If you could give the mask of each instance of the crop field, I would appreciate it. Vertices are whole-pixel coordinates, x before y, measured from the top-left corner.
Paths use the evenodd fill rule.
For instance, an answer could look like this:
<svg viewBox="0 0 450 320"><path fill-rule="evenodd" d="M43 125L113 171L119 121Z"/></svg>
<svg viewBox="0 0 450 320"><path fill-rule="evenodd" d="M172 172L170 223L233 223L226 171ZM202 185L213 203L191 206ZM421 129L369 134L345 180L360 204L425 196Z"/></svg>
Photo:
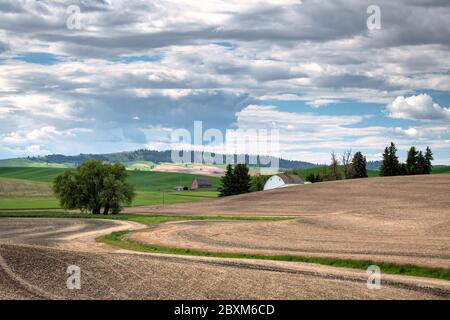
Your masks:
<svg viewBox="0 0 450 320"><path fill-rule="evenodd" d="M127 213L114 216L95 216L53 211L0 211L0 254L9 271L0 283L0 298L99 299L392 299L450 299L450 198L450 174L392 177L328 182L208 200L183 204L129 208ZM66 270L68 262L81 266L86 278L80 291L64 290ZM374 264L380 267L382 274L382 290L368 290L366 268ZM25 280L33 290L27 290L21 285Z"/></svg>
<svg viewBox="0 0 450 320"><path fill-rule="evenodd" d="M189 202L211 198L215 198L218 194L215 190L219 184L219 179L214 177L205 177L197 175L178 173L155 172L141 171L129 171L129 182L134 185L137 194L132 206L155 205L163 205L175 203ZM55 177L67 169L61 168L11 167L0 167L0 209L55 209L60 207L58 201L52 194L51 187L51 183ZM201 177L209 179L213 184L213 188L209 190L190 191L173 191L173 187L180 185L189 187L195 177Z"/></svg>
<svg viewBox="0 0 450 320"><path fill-rule="evenodd" d="M248 194L196 203L180 205L171 205L164 208L148 208L149 212L161 214L183 214L222 215L289 216L297 219L275 222L225 222L179 223L167 224L149 233L133 234L134 240L161 246L177 247L181 246L192 249L247 253L281 254L347 258L370 259L399 263L416 264L434 267L448 267L450 262L450 179L450 174L388 177L327 182ZM147 210L145 206L134 210L143 213Z"/></svg>

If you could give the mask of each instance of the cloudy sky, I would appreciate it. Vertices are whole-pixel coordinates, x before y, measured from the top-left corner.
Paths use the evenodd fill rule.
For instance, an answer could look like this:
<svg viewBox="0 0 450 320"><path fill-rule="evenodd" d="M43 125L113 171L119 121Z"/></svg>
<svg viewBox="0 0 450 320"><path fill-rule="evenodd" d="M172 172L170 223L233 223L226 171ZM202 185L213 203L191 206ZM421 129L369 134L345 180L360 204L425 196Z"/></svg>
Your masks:
<svg viewBox="0 0 450 320"><path fill-rule="evenodd" d="M168 149L172 130L179 128L192 129L194 121L203 121L203 129L277 129L280 133L281 155L287 158L316 162L328 162L330 151L341 152L345 149L361 150L371 160L377 160L388 143L395 140L402 156L411 144L424 149L428 144L435 153L436 163L450 164L450 0L363 1L359 0L283 0L271 1L229 0L225 1L163 0L54 0L0 0L0 158L55 153L71 154L116 152L145 148ZM367 21L373 14L366 12L369 4L380 7L381 29L368 28Z"/></svg>

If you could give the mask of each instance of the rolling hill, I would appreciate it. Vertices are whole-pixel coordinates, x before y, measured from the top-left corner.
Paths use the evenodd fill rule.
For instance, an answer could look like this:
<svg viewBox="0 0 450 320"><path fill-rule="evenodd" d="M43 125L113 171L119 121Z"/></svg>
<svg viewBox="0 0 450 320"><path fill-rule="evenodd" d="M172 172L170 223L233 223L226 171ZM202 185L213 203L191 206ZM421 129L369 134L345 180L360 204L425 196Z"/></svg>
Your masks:
<svg viewBox="0 0 450 320"><path fill-rule="evenodd" d="M156 205L195 201L207 198L213 198L217 196L215 189L219 186L219 178L214 177L181 173L138 171L129 171L129 181L135 188L137 195L132 205L134 206L147 205ZM55 209L60 207L56 198L52 195L51 188L51 183L56 176L66 170L62 168L6 167L0 167L0 209ZM208 190L186 191L174 192L173 188L178 185L190 187L193 179L197 177L210 180L213 184L213 188Z"/></svg>
<svg viewBox="0 0 450 320"><path fill-rule="evenodd" d="M130 167L136 164L143 163L171 163L172 161L171 155L172 151L160 151L142 149L134 151L105 154L82 154L74 156L70 156L55 154L43 156L9 159L0 160L0 167L40 167L45 166L70 167L74 167L87 160L99 160L114 163L122 163ZM318 165L312 163L301 161L289 160L280 158L278 159L280 168L289 169L297 168L298 169L314 167ZM245 163L250 164L249 156L245 154ZM193 152L191 160L193 161L198 154L197 152ZM227 156L218 154L218 157L222 156L224 164ZM237 159L238 155L233 155L234 159ZM266 165L259 164L260 167L265 167Z"/></svg>

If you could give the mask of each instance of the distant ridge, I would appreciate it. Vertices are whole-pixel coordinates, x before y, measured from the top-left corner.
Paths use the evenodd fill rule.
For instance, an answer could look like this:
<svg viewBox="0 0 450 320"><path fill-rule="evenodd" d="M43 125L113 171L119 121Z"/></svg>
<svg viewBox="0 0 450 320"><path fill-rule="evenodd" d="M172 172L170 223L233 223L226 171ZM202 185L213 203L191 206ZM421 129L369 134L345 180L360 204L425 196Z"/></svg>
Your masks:
<svg viewBox="0 0 450 320"><path fill-rule="evenodd" d="M53 154L44 156L28 157L0 160L0 166L22 166L27 163L31 164L34 163L61 164L69 166L76 166L87 160L99 160L112 163L126 163L140 161L147 161L157 163L171 163L172 161L171 156L172 150L161 151L142 149L133 151L104 154L81 154L73 156L68 156L60 154ZM294 160L290 160L279 158L279 167L285 169L303 169L316 167L320 165L307 162ZM245 163L251 166L250 160L251 156L247 155L239 155L245 158ZM192 162L196 156L201 155L201 152L192 152ZM259 157L257 157L259 167L267 167L271 165L259 163ZM225 163L226 155L217 154L216 156L224 159L223 163ZM231 155L228 157L234 157L236 163L238 155ZM277 160L277 158L272 157L271 160Z"/></svg>

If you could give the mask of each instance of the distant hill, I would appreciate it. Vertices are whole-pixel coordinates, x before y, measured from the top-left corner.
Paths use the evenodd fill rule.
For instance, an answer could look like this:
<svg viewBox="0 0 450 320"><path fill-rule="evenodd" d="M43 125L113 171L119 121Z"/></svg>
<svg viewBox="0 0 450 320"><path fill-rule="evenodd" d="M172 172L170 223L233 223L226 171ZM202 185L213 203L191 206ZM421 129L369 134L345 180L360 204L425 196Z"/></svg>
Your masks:
<svg viewBox="0 0 450 320"><path fill-rule="evenodd" d="M55 154L43 156L0 160L0 167L49 166L65 166L69 167L76 166L87 160L99 160L112 163L130 163L138 161L143 161L156 163L168 163L172 162L170 150L166 151L159 151L143 149L134 151L105 154L81 154L74 156L68 156L60 154ZM279 158L279 167L285 169L299 169L312 168L319 165L302 161L290 160ZM247 164L252 166L249 155L244 155L246 165ZM201 155L201 152L192 152L192 162L199 155ZM270 165L260 163L258 156L258 167L269 167ZM217 156L222 158L224 163L227 156L218 154ZM232 155L236 161L237 162L238 155ZM273 158L270 160L275 160L278 158Z"/></svg>
<svg viewBox="0 0 450 320"><path fill-rule="evenodd" d="M380 161L367 161L366 166L367 169L370 170L379 170L381 166L382 162Z"/></svg>

